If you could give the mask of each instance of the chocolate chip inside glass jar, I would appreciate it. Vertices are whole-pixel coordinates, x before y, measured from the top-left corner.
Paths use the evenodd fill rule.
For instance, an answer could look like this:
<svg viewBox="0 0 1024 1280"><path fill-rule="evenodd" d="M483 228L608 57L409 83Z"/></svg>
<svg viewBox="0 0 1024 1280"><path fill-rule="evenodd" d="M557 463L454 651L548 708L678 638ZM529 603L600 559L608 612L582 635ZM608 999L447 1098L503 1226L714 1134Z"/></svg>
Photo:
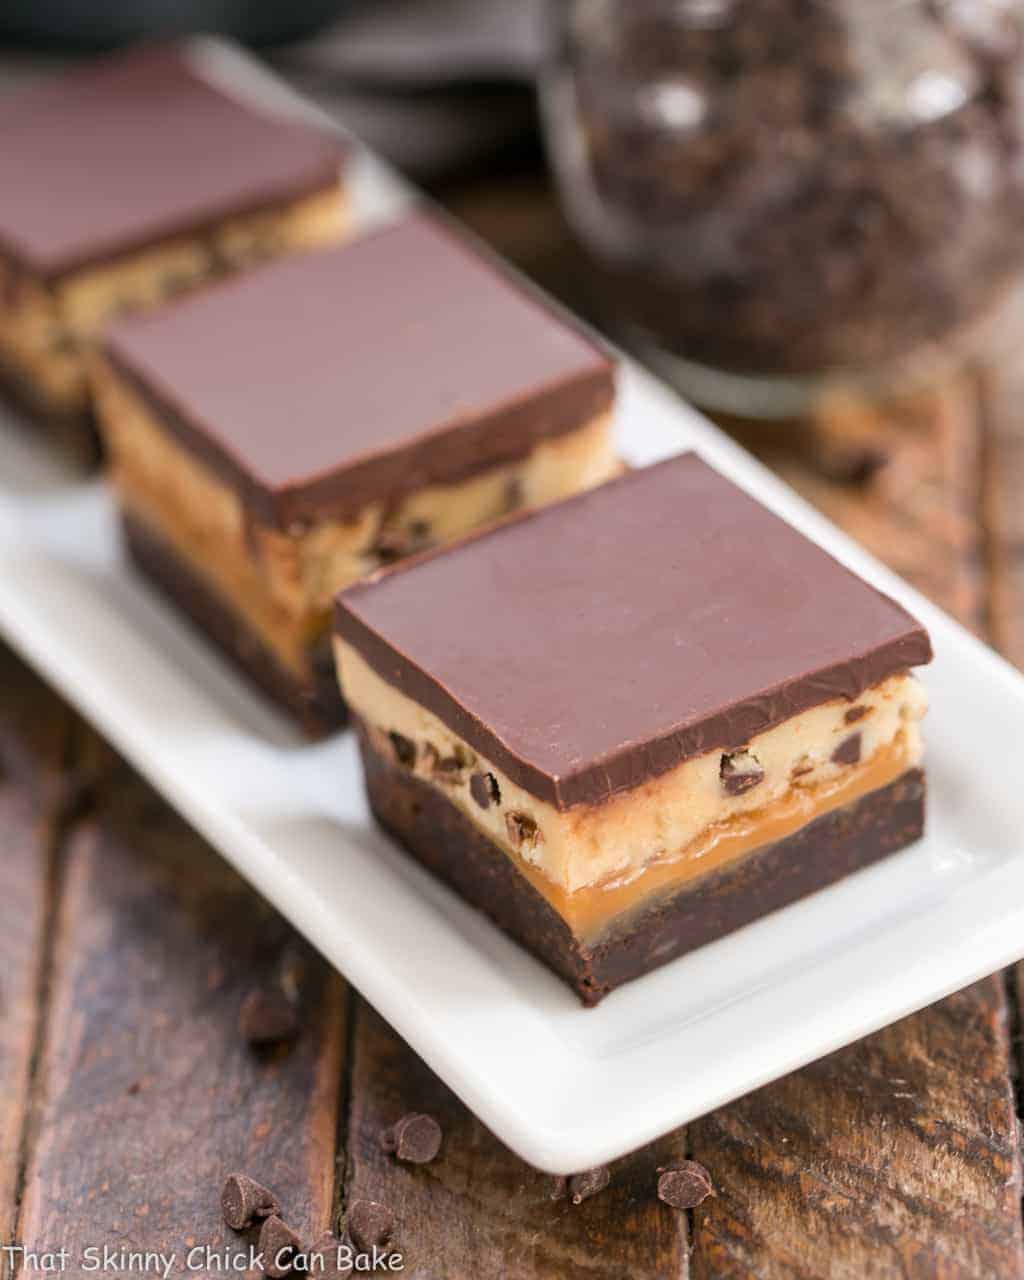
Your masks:
<svg viewBox="0 0 1024 1280"><path fill-rule="evenodd" d="M1024 261L1024 163L1022 94L1024 5L1020 0L823 0L810 6L802 0L580 0L569 6L564 58L547 95L553 152L570 221L614 286L613 305L666 350L711 369L763 376L800 376L876 369L961 333L1013 283Z"/></svg>

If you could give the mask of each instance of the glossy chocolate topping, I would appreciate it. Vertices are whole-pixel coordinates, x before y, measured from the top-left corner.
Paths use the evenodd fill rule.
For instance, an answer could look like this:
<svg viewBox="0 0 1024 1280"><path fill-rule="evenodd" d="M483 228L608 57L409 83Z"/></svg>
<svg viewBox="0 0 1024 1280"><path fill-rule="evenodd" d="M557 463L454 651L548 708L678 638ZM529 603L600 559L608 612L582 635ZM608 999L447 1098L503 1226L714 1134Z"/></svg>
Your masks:
<svg viewBox="0 0 1024 1280"><path fill-rule="evenodd" d="M931 658L929 637L913 618L690 453L684 454L467 540L441 555L429 555L346 590L337 599L337 629L386 681L439 716L451 729L536 796L561 808L598 802L709 750L738 751L750 738L815 705L840 697L852 700L884 678Z"/></svg>
<svg viewBox="0 0 1024 1280"><path fill-rule="evenodd" d="M614 366L596 345L438 222L422 214L338 248L283 260L147 315L126 318L112 329L107 349L114 364L148 397L164 424L237 490L255 515L278 528L327 516L350 519L372 500L390 501L433 482L445 482L523 455L535 441L574 429L611 405Z"/></svg>
<svg viewBox="0 0 1024 1280"><path fill-rule="evenodd" d="M0 251L26 272L49 279L179 233L193 232L233 214L250 211L326 187L337 181L343 149L337 139L308 125L280 120L245 106L215 88L191 69L186 47L148 47L111 58L0 99L0 149L5 173L0 201Z"/></svg>

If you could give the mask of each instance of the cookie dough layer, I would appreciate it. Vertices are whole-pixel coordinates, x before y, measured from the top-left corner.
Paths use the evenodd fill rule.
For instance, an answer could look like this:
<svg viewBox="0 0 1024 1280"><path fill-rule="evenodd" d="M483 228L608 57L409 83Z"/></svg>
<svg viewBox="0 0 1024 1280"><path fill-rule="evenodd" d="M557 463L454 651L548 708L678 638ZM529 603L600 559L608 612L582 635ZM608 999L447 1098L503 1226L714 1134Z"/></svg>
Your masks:
<svg viewBox="0 0 1024 1280"><path fill-rule="evenodd" d="M197 234L177 237L127 255L86 266L54 279L45 280L32 275L0 257L0 364L45 414L71 417L84 412L88 402L86 356L106 321L124 312L149 309L225 274L287 252L331 244L343 238L346 221L345 202L339 182L288 203L223 220Z"/></svg>
<svg viewBox="0 0 1024 1280"><path fill-rule="evenodd" d="M346 702L365 724L377 750L390 750L396 761L441 793L512 860L580 936L592 937L654 893L683 884L785 835L866 791L882 786L919 763L922 751L919 724L926 705L924 692L912 675L898 674L865 691L854 704L839 698L814 707L753 738L743 752L706 752L601 803L560 809L532 795L472 749L433 714L384 681L350 644L335 638L336 658Z"/></svg>
<svg viewBox="0 0 1024 1280"><path fill-rule="evenodd" d="M96 360L94 381L97 405L108 454L111 478L126 512L161 538L239 617L282 667L304 681L312 678L317 644L327 633L333 596L338 590L375 569L426 546L441 544L521 507L542 505L603 482L621 469L612 448L607 413L565 434L543 440L521 459L415 491L391 508L383 502L370 503L353 521L322 521L281 531L252 518L237 493L179 444L158 421L150 405L106 362Z"/></svg>

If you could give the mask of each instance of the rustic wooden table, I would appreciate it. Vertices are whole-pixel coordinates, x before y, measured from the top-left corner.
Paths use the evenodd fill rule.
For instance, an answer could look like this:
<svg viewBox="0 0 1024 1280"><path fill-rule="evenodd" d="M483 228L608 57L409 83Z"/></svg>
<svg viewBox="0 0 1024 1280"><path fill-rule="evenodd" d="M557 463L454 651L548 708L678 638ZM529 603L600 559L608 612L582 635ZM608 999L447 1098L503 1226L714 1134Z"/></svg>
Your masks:
<svg viewBox="0 0 1024 1280"><path fill-rule="evenodd" d="M1016 1086L1020 971L1007 971L713 1114L613 1166L611 1188L578 1206L552 1196L552 1182L505 1151L337 974L320 962L261 899L14 656L0 648L0 818L5 876L0 901L0 1239L69 1253L66 1275L86 1274L86 1247L174 1251L180 1263L191 1246L229 1243L217 1209L220 1181L229 1170L244 1169L277 1189L288 1221L311 1240L359 1196L386 1201L397 1213L407 1276L461 1279L465 1277L1015 1277L1024 1275ZM884 427L861 406L838 398L810 422L785 430L736 427L746 442L857 537L1010 656L1024 662L1024 453L1019 388L997 370L975 370L893 406ZM576 304L581 278L540 180L447 192L452 207L519 263ZM293 1046L256 1056L237 1033L238 1007L250 986L284 966L299 974L305 1030ZM379 1151L378 1132L409 1108L433 1112L445 1127L442 1155L427 1167L398 1166ZM718 1194L687 1215L657 1203L653 1191L658 1166L685 1153L708 1167ZM34 1274L29 1264L1 1254L4 1275Z"/></svg>

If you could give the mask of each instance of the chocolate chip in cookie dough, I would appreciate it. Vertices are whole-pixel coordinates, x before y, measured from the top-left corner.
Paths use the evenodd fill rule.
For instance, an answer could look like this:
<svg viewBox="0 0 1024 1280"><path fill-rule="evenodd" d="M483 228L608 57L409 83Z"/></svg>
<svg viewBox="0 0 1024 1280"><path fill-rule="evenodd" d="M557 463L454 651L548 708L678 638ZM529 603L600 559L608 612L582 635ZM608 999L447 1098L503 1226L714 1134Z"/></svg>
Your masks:
<svg viewBox="0 0 1024 1280"><path fill-rule="evenodd" d="M244 999L239 1013L239 1028L243 1037L253 1046L264 1046L294 1039L299 1033L301 1026L296 1007L281 988L277 985L253 989Z"/></svg>
<svg viewBox="0 0 1024 1280"><path fill-rule="evenodd" d="M393 1153L399 1160L416 1164L430 1163L437 1155L442 1141L442 1132L439 1124L432 1116L420 1113L409 1113L381 1134L381 1146L386 1152Z"/></svg>
<svg viewBox="0 0 1024 1280"><path fill-rule="evenodd" d="M390 564L431 546L431 531L429 523L423 520L415 520L406 525L381 529L370 553L382 564Z"/></svg>
<svg viewBox="0 0 1024 1280"><path fill-rule="evenodd" d="M294 1261L301 1249L301 1239L291 1227L275 1214L265 1220L260 1232L258 1246L260 1252L263 1256L263 1263L266 1274L276 1280L289 1274L293 1267Z"/></svg>
<svg viewBox="0 0 1024 1280"><path fill-rule="evenodd" d="M477 761L474 753L460 744L455 744L448 755L443 756L431 743L427 745L427 754L433 781L448 785L460 784L464 779L466 773Z"/></svg>
<svg viewBox="0 0 1024 1280"><path fill-rule="evenodd" d="M507 513L515 512L524 505L525 497L525 489L522 479L516 475L507 479L504 489L504 508Z"/></svg>
<svg viewBox="0 0 1024 1280"><path fill-rule="evenodd" d="M474 800L481 808L486 810L492 804L500 804L501 796L500 788L497 780L492 773L477 772L470 777L470 791Z"/></svg>
<svg viewBox="0 0 1024 1280"><path fill-rule="evenodd" d="M518 812L511 812L506 814L506 827L509 838L518 848L534 849L541 839L541 832L535 820L529 815Z"/></svg>
<svg viewBox="0 0 1024 1280"><path fill-rule="evenodd" d="M398 763L407 768L414 767L416 760L416 747L414 742L396 731L392 731L387 734Z"/></svg>
<svg viewBox="0 0 1024 1280"><path fill-rule="evenodd" d="M861 733L857 732L850 735L841 742L831 754L831 762L842 765L850 765L857 764L861 758Z"/></svg>
<svg viewBox="0 0 1024 1280"><path fill-rule="evenodd" d="M728 796L735 797L746 793L763 781L765 776L764 770L755 756L746 750L722 754L719 773L723 789Z"/></svg>
<svg viewBox="0 0 1024 1280"><path fill-rule="evenodd" d="M852 707L847 710L844 715L844 720L846 724L852 724L857 722L865 717L871 712L872 708L866 705L860 704Z"/></svg>
<svg viewBox="0 0 1024 1280"><path fill-rule="evenodd" d="M387 1245L393 1234L395 1223L394 1214L388 1206L376 1201L359 1199L352 1204L347 1217L347 1230L354 1244L359 1251L367 1253L372 1252L374 1248L380 1249Z"/></svg>
<svg viewBox="0 0 1024 1280"><path fill-rule="evenodd" d="M273 1193L250 1177L241 1173L231 1173L226 1180L221 1191L221 1205L223 1217L227 1226L236 1231L240 1231L250 1226L255 1219L267 1217L278 1213L280 1206Z"/></svg>
<svg viewBox="0 0 1024 1280"><path fill-rule="evenodd" d="M658 1198L674 1208L683 1209L695 1208L707 1198L716 1194L710 1175L704 1166L695 1161L685 1161L678 1165L659 1170L657 1190Z"/></svg>
<svg viewBox="0 0 1024 1280"><path fill-rule="evenodd" d="M604 1190L610 1183L610 1174L608 1168L603 1166L594 1168L571 1176L568 1181L568 1189L571 1201L576 1205Z"/></svg>

